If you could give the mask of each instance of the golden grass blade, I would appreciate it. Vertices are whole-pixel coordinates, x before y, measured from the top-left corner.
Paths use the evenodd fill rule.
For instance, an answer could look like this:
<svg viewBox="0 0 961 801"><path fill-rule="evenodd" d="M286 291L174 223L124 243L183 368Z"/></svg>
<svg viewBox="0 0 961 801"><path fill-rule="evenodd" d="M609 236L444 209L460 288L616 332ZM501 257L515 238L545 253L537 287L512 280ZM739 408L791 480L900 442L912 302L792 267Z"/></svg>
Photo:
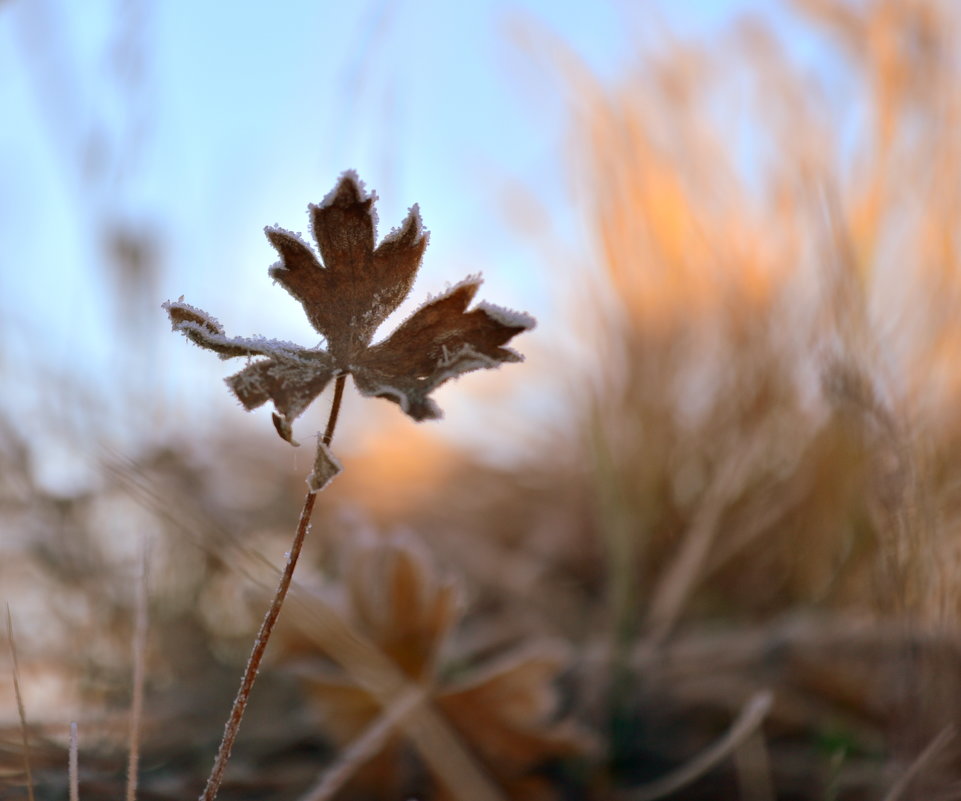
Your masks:
<svg viewBox="0 0 961 801"><path fill-rule="evenodd" d="M760 691L749 700L728 732L718 741L679 769L650 784L641 787L629 795L630 801L654 801L670 794L694 781L732 753L754 733L763 721L771 706L773 697L770 691Z"/></svg>
<svg viewBox="0 0 961 801"><path fill-rule="evenodd" d="M955 737L957 732L953 725L949 725L942 729L939 733L929 744L895 783L885 797L883 801L899 801L904 795L911 783Z"/></svg>
<svg viewBox="0 0 961 801"><path fill-rule="evenodd" d="M441 713L432 707L425 705L413 713L403 726L431 769L452 796L463 801L506 801L506 797L490 778Z"/></svg>
<svg viewBox="0 0 961 801"><path fill-rule="evenodd" d="M337 760L323 775L315 787L302 796L301 801L327 801L339 791L359 767L378 753L395 730L408 716L417 707L429 696L429 688L421 686L409 686L390 706L385 708L381 714L370 727L347 748L342 751Z"/></svg>
<svg viewBox="0 0 961 801"><path fill-rule="evenodd" d="M34 788L31 767L31 757L26 714L19 681L19 668L14 636L11 612L8 604L6 609L7 615L6 623L7 627L8 642L11 655L14 688L22 737L24 764L29 801L34 801Z"/></svg>
<svg viewBox="0 0 961 801"><path fill-rule="evenodd" d="M647 641L652 644L659 644L669 635L682 611L685 602L696 585L715 539L719 519L723 509L723 500L715 493L711 493L711 497L705 500L692 522L674 559L656 587L646 618Z"/></svg>
<svg viewBox="0 0 961 801"><path fill-rule="evenodd" d="M719 520L729 502L737 495L759 456L764 453L765 443L762 437L757 437L730 456L719 469L700 506L674 559L655 589L645 623L647 644L657 646L669 635L682 611L684 604L703 575L716 538Z"/></svg>

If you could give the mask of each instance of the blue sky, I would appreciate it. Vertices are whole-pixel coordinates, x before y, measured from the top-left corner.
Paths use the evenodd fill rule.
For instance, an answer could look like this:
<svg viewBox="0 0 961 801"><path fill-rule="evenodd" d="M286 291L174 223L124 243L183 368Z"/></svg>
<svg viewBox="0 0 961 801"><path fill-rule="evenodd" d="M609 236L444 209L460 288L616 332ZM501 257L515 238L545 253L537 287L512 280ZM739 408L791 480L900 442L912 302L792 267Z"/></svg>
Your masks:
<svg viewBox="0 0 961 801"><path fill-rule="evenodd" d="M266 223L304 231L306 205L323 197L344 169L353 168L378 195L382 235L417 201L433 237L413 297L440 290L470 273L485 273L484 297L551 319L551 266L512 224L501 200L514 186L530 187L545 204L558 236L578 245L562 152L570 120L546 60L521 43L518 30L548 31L576 52L601 76L614 76L630 60L638 34L653 35L663 26L708 38L748 7L770 13L773 4L743 1L581 3L532 0L525 2L323 2L249 3L171 2L10 0L0 5L0 137L0 320L7 343L0 368L17 374L41 356L46 372L89 383L91 404L109 412L115 386L137 372L163 402L180 407L224 392L215 377L228 372L165 332L161 301L179 296L216 314L232 334L262 333L306 343L317 340L294 302L265 278L275 256L261 232ZM137 313L142 331L157 333L135 341L119 322L101 247L104 222L147 231L160 245L162 270ZM27 407L36 402L38 388L7 396L8 405ZM215 409L230 409L226 396Z"/></svg>

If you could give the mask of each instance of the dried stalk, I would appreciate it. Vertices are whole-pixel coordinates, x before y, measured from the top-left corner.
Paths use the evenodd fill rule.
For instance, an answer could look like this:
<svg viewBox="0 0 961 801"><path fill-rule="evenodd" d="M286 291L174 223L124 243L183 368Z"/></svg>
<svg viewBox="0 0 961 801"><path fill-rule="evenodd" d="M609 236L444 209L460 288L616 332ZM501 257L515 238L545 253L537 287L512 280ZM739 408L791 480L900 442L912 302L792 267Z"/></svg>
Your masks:
<svg viewBox="0 0 961 801"><path fill-rule="evenodd" d="M13 680L21 732L23 749L24 765L29 801L34 801L34 790L31 767L31 758L27 722L19 679L19 668L10 609L8 603L7 608L7 628L8 642L12 660L12 666Z"/></svg>
<svg viewBox="0 0 961 801"><path fill-rule="evenodd" d="M693 782L734 751L753 734L760 725L770 708L773 698L769 691L761 691L750 699L729 731L717 742L677 770L651 783L641 787L629 795L630 801L652 801L664 797Z"/></svg>
<svg viewBox="0 0 961 801"><path fill-rule="evenodd" d="M132 645L133 659L132 697L131 701L126 794L125 801L136 801L140 747L140 735L143 707L146 646L148 626L147 591L147 569L148 559L145 545L141 553L140 575L137 590L135 605L135 622Z"/></svg>
<svg viewBox="0 0 961 801"><path fill-rule="evenodd" d="M902 798L913 780L919 776L956 736L957 732L953 725L948 725L934 738L892 787L883 801L897 801Z"/></svg>
<svg viewBox="0 0 961 801"><path fill-rule="evenodd" d="M685 604L702 578L712 549L717 539L718 527L727 504L742 490L744 483L766 446L765 438L757 436L727 458L706 491L705 496L676 554L654 590L644 625L645 631L644 645L651 648L657 648L669 637L682 613Z"/></svg>
<svg viewBox="0 0 961 801"><path fill-rule="evenodd" d="M733 756L738 780L739 801L776 801L776 792L774 787L769 753L763 732L756 731L734 750Z"/></svg>
<svg viewBox="0 0 961 801"><path fill-rule="evenodd" d="M238 690L213 767L200 801L213 801L217 796L244 713L270 637L286 597L308 528L316 499L316 492L310 490L306 496L295 536L289 552L284 570L270 606L259 630ZM322 443L328 447L331 442L341 405L346 375L340 375L336 380L332 405Z"/></svg>
<svg viewBox="0 0 961 801"><path fill-rule="evenodd" d="M301 798L301 801L327 801L335 795L356 771L360 767L380 751L401 722L419 705L429 696L429 688L421 686L411 686L400 695L390 707L384 709L375 721L347 748L341 751L336 762L326 770L317 784Z"/></svg>
<svg viewBox="0 0 961 801"><path fill-rule="evenodd" d="M70 722L69 747L68 765L69 787L69 797L70 801L79 801L78 739L78 725L76 721Z"/></svg>

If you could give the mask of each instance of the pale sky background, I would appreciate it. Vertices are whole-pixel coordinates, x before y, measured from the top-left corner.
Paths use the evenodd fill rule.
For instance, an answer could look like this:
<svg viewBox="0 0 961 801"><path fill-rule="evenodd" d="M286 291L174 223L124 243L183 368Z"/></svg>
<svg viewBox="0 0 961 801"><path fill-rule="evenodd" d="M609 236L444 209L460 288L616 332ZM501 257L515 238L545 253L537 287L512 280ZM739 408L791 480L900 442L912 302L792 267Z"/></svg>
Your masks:
<svg viewBox="0 0 961 801"><path fill-rule="evenodd" d="M548 335L555 320L549 283L559 277L540 249L516 229L498 199L512 186L526 186L546 205L554 234L575 253L582 243L563 159L571 122L557 75L541 53L524 46L517 32L525 26L563 41L603 78L617 77L639 44L669 28L685 36L711 38L747 9L784 25L778 3L735 0L585 3L552 0L427 2L245 2L6 0L0 4L0 316L6 410L29 439L56 452L57 440L31 412L53 401L68 417L73 406L99 410L99 427L124 418L126 435L142 441L162 435L174 413L201 427L217 414L240 413L218 379L232 368L171 334L160 302L179 296L219 317L231 335L260 333L308 344L318 340L293 300L265 276L276 255L263 237L264 224L307 230L306 206L325 196L343 170L353 168L377 195L381 236L396 224L416 201L432 239L412 299L414 303L473 272L484 272L483 298L538 315L542 326L531 337ZM122 327L100 241L105 222L147 232L159 243L162 270ZM144 417L121 410L119 387L137 381L154 407ZM76 390L53 389L51 378L71 380ZM69 460L61 451L60 470L70 473ZM83 390L82 404L69 393Z"/></svg>

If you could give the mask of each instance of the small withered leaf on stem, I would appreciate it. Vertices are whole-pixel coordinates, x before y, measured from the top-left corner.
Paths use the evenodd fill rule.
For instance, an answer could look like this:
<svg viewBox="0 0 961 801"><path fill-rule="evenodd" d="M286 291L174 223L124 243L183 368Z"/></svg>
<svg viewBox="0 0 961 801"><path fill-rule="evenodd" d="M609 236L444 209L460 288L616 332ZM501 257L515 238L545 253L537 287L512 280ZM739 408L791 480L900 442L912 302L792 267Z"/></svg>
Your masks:
<svg viewBox="0 0 961 801"><path fill-rule="evenodd" d="M355 173L347 171L323 202L309 207L312 233L321 258L297 235L275 226L264 231L281 258L270 270L270 275L301 303L312 325L326 340L326 348L307 348L261 337L228 337L216 319L180 300L164 304L175 330L224 359L241 356L258 357L226 383L248 411L272 401L276 410L273 421L279 434L293 444L291 424L336 376L351 374L361 395L389 398L416 421L440 417L442 413L429 394L444 382L467 372L523 359L505 344L519 333L535 326L530 316L483 303L467 311L481 283L480 277L469 277L420 307L384 341L370 345L376 330L408 295L428 241L415 205L402 223L376 246L375 194L367 194ZM317 456L323 471L309 480L313 491L321 488L338 471L329 454Z"/></svg>

